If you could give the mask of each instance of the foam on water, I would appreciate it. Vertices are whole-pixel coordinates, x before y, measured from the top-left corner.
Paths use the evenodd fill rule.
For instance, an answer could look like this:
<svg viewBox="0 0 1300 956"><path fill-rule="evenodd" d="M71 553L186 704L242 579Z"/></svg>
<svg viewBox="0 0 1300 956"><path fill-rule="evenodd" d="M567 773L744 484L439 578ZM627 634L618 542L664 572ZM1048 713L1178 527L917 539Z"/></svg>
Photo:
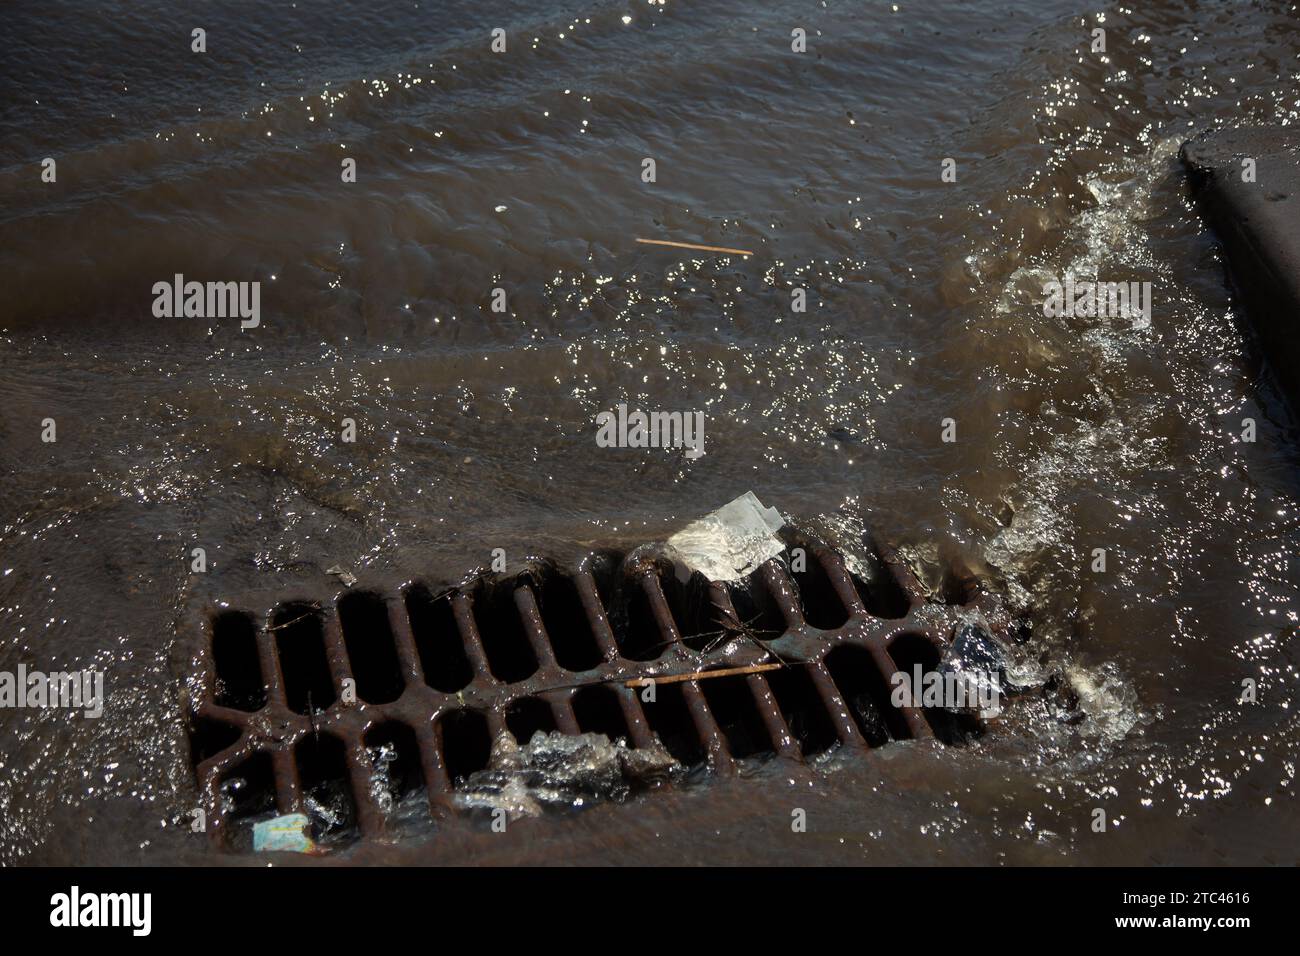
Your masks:
<svg viewBox="0 0 1300 956"><path fill-rule="evenodd" d="M520 746L509 733L501 733L494 743L489 767L471 774L456 791L455 802L464 809L502 811L512 818L540 815L544 809L579 809L601 800L625 801L637 787L644 787L665 779L671 770L681 768L662 746L632 749L622 737L614 742L604 735L588 733L577 735L538 731L527 744Z"/></svg>

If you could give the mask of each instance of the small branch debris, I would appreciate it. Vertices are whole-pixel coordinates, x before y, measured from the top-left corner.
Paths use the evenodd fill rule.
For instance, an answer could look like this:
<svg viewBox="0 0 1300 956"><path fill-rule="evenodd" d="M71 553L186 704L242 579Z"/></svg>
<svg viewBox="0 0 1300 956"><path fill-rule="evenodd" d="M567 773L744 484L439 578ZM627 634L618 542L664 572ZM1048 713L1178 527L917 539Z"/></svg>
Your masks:
<svg viewBox="0 0 1300 956"><path fill-rule="evenodd" d="M630 688L644 687L659 684L667 684L688 681L758 673L784 668L786 663L768 663L748 666L652 677L631 679L625 682L624 686Z"/></svg>

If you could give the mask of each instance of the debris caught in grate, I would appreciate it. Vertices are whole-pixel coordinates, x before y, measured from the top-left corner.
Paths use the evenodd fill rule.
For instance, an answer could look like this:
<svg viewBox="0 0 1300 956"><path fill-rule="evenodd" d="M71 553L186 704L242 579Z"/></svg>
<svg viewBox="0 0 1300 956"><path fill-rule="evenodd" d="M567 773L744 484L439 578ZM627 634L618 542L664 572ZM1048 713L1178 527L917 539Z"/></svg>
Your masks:
<svg viewBox="0 0 1300 956"><path fill-rule="evenodd" d="M228 847L237 822L276 814L307 813L324 840L382 835L397 804L422 791L434 817L455 811L457 789L488 768L504 734L523 747L538 734L598 734L637 750L666 751L680 766L730 775L746 761L777 756L802 762L840 747L866 751L896 740L931 738L957 743L981 729L976 717L943 709L891 706L888 681L896 672L939 671L955 636L978 615L1004 638L1010 625L989 595L967 588L950 604L926 603L923 587L896 557L875 555L868 579L852 573L839 553L787 530L784 551L735 584L706 581L660 550L592 553L573 570L538 564L518 576L478 576L457 587L436 589L418 581L391 595L355 586L339 595L283 602L264 614L224 609L208 615L202 691L190 705L192 757L212 836Z"/></svg>

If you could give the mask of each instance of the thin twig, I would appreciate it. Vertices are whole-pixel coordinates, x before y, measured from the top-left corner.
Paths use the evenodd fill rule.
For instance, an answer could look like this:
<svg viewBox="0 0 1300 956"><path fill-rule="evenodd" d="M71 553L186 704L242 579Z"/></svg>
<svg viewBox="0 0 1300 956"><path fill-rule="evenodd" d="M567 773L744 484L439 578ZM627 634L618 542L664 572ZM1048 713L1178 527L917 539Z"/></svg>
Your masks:
<svg viewBox="0 0 1300 956"><path fill-rule="evenodd" d="M319 729L316 717L317 715L312 703L312 697L310 689L307 694L307 708L310 719L315 744L319 747Z"/></svg>
<svg viewBox="0 0 1300 956"><path fill-rule="evenodd" d="M289 621L276 625L268 626L267 631L277 631L291 626L299 621L315 616L315 613L321 610L319 602L313 602L307 606L313 607L313 611L305 613Z"/></svg>
<svg viewBox="0 0 1300 956"><path fill-rule="evenodd" d="M646 244L658 245L704 251L749 256L754 254L750 251L737 249L663 240L643 239L638 237L635 242Z"/></svg>
<svg viewBox="0 0 1300 956"><path fill-rule="evenodd" d="M750 626L760 616L756 614L747 621L735 620L734 625L724 622L724 630L717 632L711 632L705 636L718 636L704 648L703 653L707 655L727 640L737 637L745 638L753 643L766 653L776 659L783 666L787 665L785 659L757 635L762 634L775 634L779 636L782 632L769 629L757 629Z"/></svg>
<svg viewBox="0 0 1300 956"><path fill-rule="evenodd" d="M695 680L759 673L779 669L786 665L779 663L767 663L748 666L661 676L637 678L625 681L624 686L630 688L641 687Z"/></svg>

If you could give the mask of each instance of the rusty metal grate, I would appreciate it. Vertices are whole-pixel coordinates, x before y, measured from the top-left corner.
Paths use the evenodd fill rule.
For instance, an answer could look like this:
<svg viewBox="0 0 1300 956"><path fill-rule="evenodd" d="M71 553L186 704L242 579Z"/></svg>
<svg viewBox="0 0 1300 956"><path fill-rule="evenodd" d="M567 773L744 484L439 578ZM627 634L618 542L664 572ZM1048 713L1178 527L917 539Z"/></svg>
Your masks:
<svg viewBox="0 0 1300 956"><path fill-rule="evenodd" d="M417 581L394 599L357 587L331 598L282 602L263 616L225 609L208 614L202 694L190 706L192 757L212 836L220 843L236 819L267 812L303 812L307 798L331 797L344 808L336 828L369 837L385 831L384 800L374 791L371 753L383 745L393 761L388 777L396 797L425 787L434 816L447 812L457 783L488 764L492 743L504 731L525 744L536 730L602 733L640 749L658 740L683 766L706 764L715 773L734 773L739 760L774 755L800 761L838 746L868 750L898 739L936 737L951 742L979 729L975 721L946 712L889 706L888 679L896 670L933 669L969 608L979 607L998 631L1005 628L994 603L973 588L950 597L948 605L927 604L916 578L892 556L879 557L872 583L850 573L841 555L792 535L787 544L806 549L806 568L792 571L789 550L758 568L743 587L678 578L666 562L650 558L629 567L620 553L594 552L570 572L544 565L505 580L482 576L441 592ZM653 704L625 681L775 661L791 665L762 673L657 684Z"/></svg>

